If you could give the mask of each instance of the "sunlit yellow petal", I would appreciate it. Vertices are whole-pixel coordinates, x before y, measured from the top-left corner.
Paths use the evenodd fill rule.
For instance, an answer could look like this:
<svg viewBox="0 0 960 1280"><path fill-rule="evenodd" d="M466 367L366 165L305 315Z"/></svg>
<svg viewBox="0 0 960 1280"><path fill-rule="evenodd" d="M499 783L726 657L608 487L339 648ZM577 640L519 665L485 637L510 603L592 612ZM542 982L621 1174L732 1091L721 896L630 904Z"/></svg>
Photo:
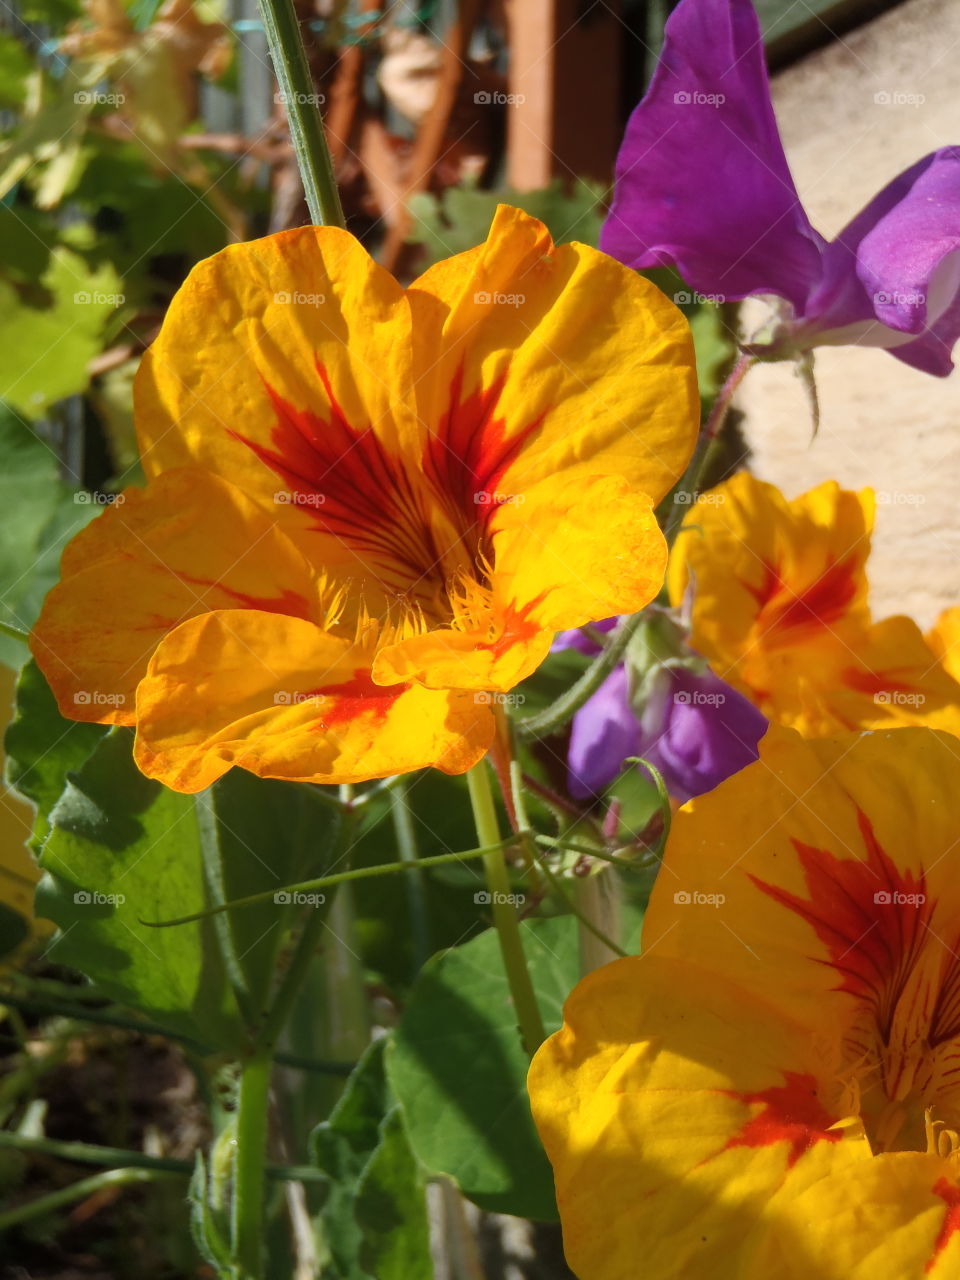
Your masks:
<svg viewBox="0 0 960 1280"><path fill-rule="evenodd" d="M749 1264L777 1207L832 1171L871 1158L860 1124L848 1117L850 1099L832 1077L829 1049L771 1007L713 981L710 971L652 956L609 964L583 980L566 1003L564 1029L547 1041L533 1060L528 1083L535 1119L554 1169L567 1257L580 1280L679 1280L700 1276L726 1280L752 1275ZM745 1052L744 1027L749 1027L749 1052Z"/></svg>
<svg viewBox="0 0 960 1280"><path fill-rule="evenodd" d="M193 468L164 473L145 490L131 489L74 539L63 556L62 581L49 593L31 639L32 650L58 700L62 712L75 720L135 724L135 692L150 657L162 637L188 618L214 609L248 607L323 621L323 602L318 576L269 515L237 489L211 474Z"/></svg>
<svg viewBox="0 0 960 1280"><path fill-rule="evenodd" d="M136 758L141 771L180 791L203 790L234 764L261 776L325 783L346 783L397 774L431 765L451 773L461 773L480 760L492 741L494 722L489 707L466 692L430 691L418 686L377 687L357 645L304 620L247 609L206 614L182 625L160 644L138 689Z"/></svg>

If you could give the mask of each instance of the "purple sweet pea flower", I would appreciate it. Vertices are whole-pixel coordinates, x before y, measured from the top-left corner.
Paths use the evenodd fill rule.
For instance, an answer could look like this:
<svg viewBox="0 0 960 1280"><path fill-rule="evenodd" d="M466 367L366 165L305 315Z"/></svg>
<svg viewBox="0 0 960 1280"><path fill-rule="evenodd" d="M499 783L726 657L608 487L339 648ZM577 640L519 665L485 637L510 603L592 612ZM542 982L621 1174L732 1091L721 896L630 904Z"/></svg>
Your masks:
<svg viewBox="0 0 960 1280"><path fill-rule="evenodd" d="M681 665L662 668L640 720L631 705L627 670L619 666L574 717L568 755L568 784L571 795L583 799L597 793L617 777L626 758L641 755L660 771L671 794L681 803L706 792L758 758L758 744L768 725L760 710L710 671L699 673Z"/></svg>
<svg viewBox="0 0 960 1280"><path fill-rule="evenodd" d="M664 48L648 92L632 115L618 159L614 200L601 236L601 249L635 269L672 264L696 292L733 301L761 293L784 299L778 325L745 350L765 358L797 358L818 345L858 344L880 347L921 371L944 377L952 370L951 350L960 334L960 146L935 150L892 181L829 243L811 226L789 171L772 108L760 27L750 0L682 0L666 24Z"/></svg>
<svg viewBox="0 0 960 1280"><path fill-rule="evenodd" d="M551 652L573 649L587 656L596 656L601 650L601 646L595 641L581 628L574 628L559 632L556 637L551 648ZM590 624L592 630L602 634L608 633L615 628L620 620L620 616L616 615Z"/></svg>

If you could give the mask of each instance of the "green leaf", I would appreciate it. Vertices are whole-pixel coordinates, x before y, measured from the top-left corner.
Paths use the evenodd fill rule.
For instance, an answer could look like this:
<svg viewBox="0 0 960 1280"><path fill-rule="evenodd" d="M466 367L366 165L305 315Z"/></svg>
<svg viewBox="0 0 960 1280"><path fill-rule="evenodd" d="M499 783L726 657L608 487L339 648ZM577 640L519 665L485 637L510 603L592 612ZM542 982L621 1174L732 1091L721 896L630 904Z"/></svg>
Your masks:
<svg viewBox="0 0 960 1280"><path fill-rule="evenodd" d="M31 659L21 670L16 691L16 714L5 735L4 748L7 755L6 782L38 806L32 846L38 853L49 830L49 814L64 790L68 773L79 769L93 752L107 731L105 726L66 720L60 713L53 695L35 662Z"/></svg>
<svg viewBox="0 0 960 1280"><path fill-rule="evenodd" d="M312 1159L329 1177L328 1194L322 1213L324 1233L339 1280L430 1280L429 1236L423 1175L409 1145L401 1115L390 1093L383 1065L385 1040L375 1041L359 1061L328 1121L318 1126L311 1135Z"/></svg>
<svg viewBox="0 0 960 1280"><path fill-rule="evenodd" d="M16 107L22 103L25 94L26 80L32 68L31 60L22 44L14 37L6 33L0 33L0 107Z"/></svg>
<svg viewBox="0 0 960 1280"><path fill-rule="evenodd" d="M422 948L423 959L441 946L454 945L477 930L481 921L472 893L484 887L482 873L474 863L468 863L460 884L435 873L422 875L418 886L416 873L365 880L353 886L357 931L365 963L398 992L403 992L414 979L418 966L418 950ZM425 770L407 778L406 801L412 812L412 824L420 858L473 847L476 841L464 779L445 775L436 770ZM396 837L391 817L391 795L384 791L363 806L359 835L351 854L351 864L356 868L396 860ZM427 937L418 942L413 929L417 918L412 895L422 892Z"/></svg>
<svg viewBox="0 0 960 1280"><path fill-rule="evenodd" d="M428 262L433 263L474 246L485 239L498 204L505 203L519 208L544 222L557 245L574 240L596 247L603 218L603 188L584 180L578 180L571 194L567 195L560 180L539 191L517 191L510 188L490 192L466 185L448 188L442 199L426 193L416 194L407 202L414 221L409 240L426 245Z"/></svg>
<svg viewBox="0 0 960 1280"><path fill-rule="evenodd" d="M26 79L23 117L17 129L0 146L0 198L4 197L24 178L35 191L35 201L40 208L51 208L61 201L82 172L83 143L92 107L92 99L87 90L104 74L101 67L87 66L83 77L61 62L65 74L56 78L46 76L38 69Z"/></svg>
<svg viewBox="0 0 960 1280"><path fill-rule="evenodd" d="M0 388L0 397L27 417L38 418L56 401L86 388L89 381L88 363L101 351L104 322L124 301L119 277L109 262L92 269L80 256L61 246L54 249L42 281L54 299L52 305L41 309L22 304L14 287L0 279L0 344L7 372Z"/></svg>
<svg viewBox="0 0 960 1280"><path fill-rule="evenodd" d="M423 1173L411 1149L401 1109L397 1105L384 1118L379 1129L379 1143L361 1175L357 1185L356 1215L363 1231L361 1263L376 1280L432 1280L434 1272L430 1252L430 1235Z"/></svg>
<svg viewBox="0 0 960 1280"><path fill-rule="evenodd" d="M53 959L80 969L114 1000L138 1010L174 1032L212 1050L238 1052L245 1038L229 986L214 923L210 920L157 930L144 926L143 920L162 920L207 909L212 903L206 881L194 798L169 791L140 774L132 759L132 732L114 728L79 770L68 778L66 788L50 815L51 828L40 861L46 874L37 890L37 911L59 925L61 933L48 950Z"/></svg>
<svg viewBox="0 0 960 1280"><path fill-rule="evenodd" d="M487 1210L550 1221L557 1217L551 1169L532 1121L525 1084L528 1062L517 1031L516 1019L495 930L489 930L468 943L433 957L421 972L387 1054L387 1075L403 1109L412 1148L429 1173L449 1175L468 1198ZM526 922L520 928L531 976L548 1034L561 1025L563 1002L579 978L577 923L570 917Z"/></svg>
<svg viewBox="0 0 960 1280"><path fill-rule="evenodd" d="M0 477L0 508L4 513L4 535L0 543L0 621L28 631L35 621L45 595L56 579L63 545L101 509L95 503L74 501L77 496L59 479L57 459L52 450L10 406L0 403L0 455L5 460ZM26 654L20 642L0 635L0 661L17 668Z"/></svg>
<svg viewBox="0 0 960 1280"><path fill-rule="evenodd" d="M213 921L235 990L240 992L245 1014L252 1025L269 1004L279 954L289 926L304 914L304 909L325 910L329 902L304 902L285 891L285 886L320 877L333 870L339 815L316 802L305 787L283 781L261 779L238 768L227 773L210 791L196 798L198 825L211 901L218 904L273 890L276 900L219 915Z"/></svg>
<svg viewBox="0 0 960 1280"><path fill-rule="evenodd" d="M229 1224L222 1207L218 1210L213 1202L215 1195L211 1189L212 1179L208 1175L203 1153L199 1150L196 1154L196 1165L191 1179L188 1198L190 1209L190 1225L192 1238L203 1259L212 1267L218 1277L230 1277L232 1272L228 1242Z"/></svg>

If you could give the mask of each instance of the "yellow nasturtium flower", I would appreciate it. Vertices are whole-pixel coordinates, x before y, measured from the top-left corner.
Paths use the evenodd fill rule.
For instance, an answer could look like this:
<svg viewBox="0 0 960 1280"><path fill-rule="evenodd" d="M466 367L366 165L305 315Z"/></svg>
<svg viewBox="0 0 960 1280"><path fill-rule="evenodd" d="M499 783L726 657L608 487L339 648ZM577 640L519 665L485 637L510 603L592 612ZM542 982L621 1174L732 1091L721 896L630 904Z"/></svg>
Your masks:
<svg viewBox="0 0 960 1280"><path fill-rule="evenodd" d="M960 1272L960 864L960 756L954 736L913 727L815 742L774 726L761 744L761 759L678 813L644 923L642 956L615 962L586 977L567 1002L564 1027L539 1050L528 1077L534 1115L554 1169L568 1259L580 1280L878 1280L953 1280Z"/></svg>
<svg viewBox="0 0 960 1280"><path fill-rule="evenodd" d="M776 488L742 471L707 494L690 510L672 553L667 578L672 603L690 602L691 645L708 660L715 672L752 700L771 719L812 737L857 729L919 724L960 734L960 683L941 665L914 621L901 615L874 622L869 614L866 569L874 518L874 493L844 490L831 480L790 501Z"/></svg>
<svg viewBox="0 0 960 1280"><path fill-rule="evenodd" d="M577 243L555 248L542 223L502 206L483 245L434 266L405 290L344 230L308 227L228 248L193 269L138 373L134 408L148 488L130 491L72 543L34 634L32 648L66 715L137 726L136 759L144 772L183 792L201 790L234 764L262 775L325 782L350 782L427 766L461 773L483 756L494 734L491 694L507 691L540 665L557 630L644 606L662 584L667 554L653 508L684 469L697 433L694 357L686 321L654 287L608 257Z"/></svg>
<svg viewBox="0 0 960 1280"><path fill-rule="evenodd" d="M942 611L926 637L928 645L950 675L956 680L960 680L960 606L953 606Z"/></svg>

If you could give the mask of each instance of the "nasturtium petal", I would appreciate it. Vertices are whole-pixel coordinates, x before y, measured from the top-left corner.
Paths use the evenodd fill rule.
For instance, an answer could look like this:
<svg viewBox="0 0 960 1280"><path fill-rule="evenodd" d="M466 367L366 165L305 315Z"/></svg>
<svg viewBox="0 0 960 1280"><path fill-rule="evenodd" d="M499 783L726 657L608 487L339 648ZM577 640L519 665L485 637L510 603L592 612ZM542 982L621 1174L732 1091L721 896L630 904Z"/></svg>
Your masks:
<svg viewBox="0 0 960 1280"><path fill-rule="evenodd" d="M960 606L954 606L941 612L926 638L928 646L941 663L946 671L956 680L960 680Z"/></svg>
<svg viewBox="0 0 960 1280"><path fill-rule="evenodd" d="M776 1276L780 1280L875 1280L879 1276L907 1280L953 1280L960 1272L960 1172L956 1160L928 1153L898 1152L842 1170L806 1189L778 1212L758 1260L758 1275ZM799 1237L804 1243L799 1255L795 1244Z"/></svg>
<svg viewBox="0 0 960 1280"><path fill-rule="evenodd" d="M875 507L873 491L847 492L831 480L789 501L776 488L742 472L702 497L686 518L670 558L668 584L671 601L678 605L689 596L692 646L707 659L717 674L754 702L767 717L814 737L867 728L919 724L960 734L960 684L938 663L915 623L904 616L872 622L868 606L866 568Z"/></svg>
<svg viewBox="0 0 960 1280"><path fill-rule="evenodd" d="M547 1041L533 1060L528 1081L534 1117L554 1169L567 1258L580 1280L635 1280L640 1273L653 1280L699 1276L730 1280L753 1274L749 1265L767 1230L767 1215L837 1168L846 1169L871 1156L861 1125L849 1116L849 1099L830 1072L835 1065L824 1046L772 1006L713 980L710 970L653 955L614 962L581 981L566 1003L563 1029ZM742 1026L750 1026L749 1051L745 1051Z"/></svg>
<svg viewBox="0 0 960 1280"><path fill-rule="evenodd" d="M62 581L50 592L31 639L32 649L65 714L76 720L129 724L136 722L135 693L150 657L162 637L188 618L214 609L246 607L321 619L321 590L316 573L270 515L228 482L200 469L180 469L162 474L145 490L130 488L68 545L62 559Z"/></svg>
<svg viewBox="0 0 960 1280"><path fill-rule="evenodd" d="M494 421L488 422L482 464L475 473L489 491L518 496L543 479L619 475L656 501L676 482L695 444L699 414L690 329L680 312L654 285L602 254L576 242L555 247L542 225L519 211L500 206L485 245L433 267L415 282L408 293L414 322L417 405L422 421L440 424L429 444L435 453L446 447L437 469L457 469L462 452L457 411L446 417L453 387L461 404L485 388L498 387Z"/></svg>
<svg viewBox="0 0 960 1280"><path fill-rule="evenodd" d="M773 726L761 742L759 760L679 811L672 826L668 861L653 890L644 925L644 945L667 957L681 957L710 968L717 982L731 982L770 1001L803 1024L813 1026L848 1017L855 968L862 988L882 1005L898 982L913 939L929 944L943 963L949 965L960 912L956 817L950 798L960 790L960 756L954 736L921 728L906 728L821 740L801 739L795 732ZM720 895L721 906L701 906Z"/></svg>
<svg viewBox="0 0 960 1280"><path fill-rule="evenodd" d="M165 638L156 651L137 692L137 761L142 771L177 790L194 792L208 786L234 765L264 776L322 783L357 781L411 771L431 764L450 773L464 772L481 758L491 743L495 724L489 706L466 691L431 691L416 685L375 686L370 676L369 657L360 646L302 619L248 609L218 611L189 620Z"/></svg>

